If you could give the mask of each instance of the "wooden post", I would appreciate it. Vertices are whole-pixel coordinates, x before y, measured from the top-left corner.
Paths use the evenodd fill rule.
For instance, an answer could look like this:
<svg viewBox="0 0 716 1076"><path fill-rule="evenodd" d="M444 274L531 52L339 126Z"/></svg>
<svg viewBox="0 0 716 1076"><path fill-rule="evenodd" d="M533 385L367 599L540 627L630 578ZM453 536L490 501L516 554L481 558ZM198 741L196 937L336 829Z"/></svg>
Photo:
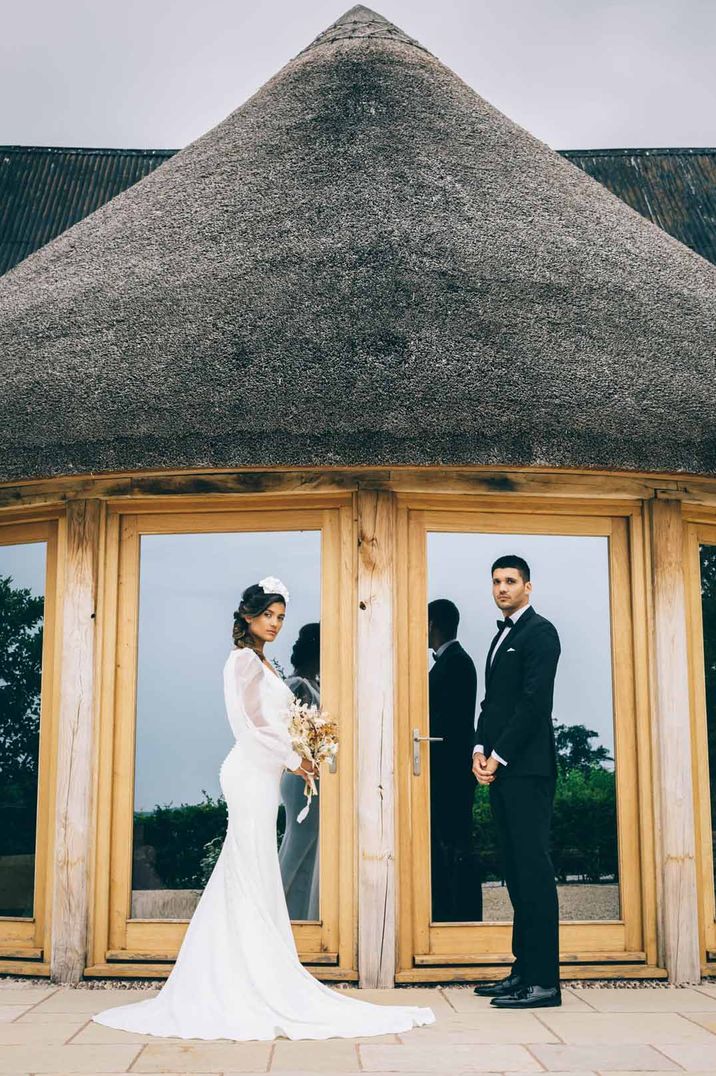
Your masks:
<svg viewBox="0 0 716 1076"><path fill-rule="evenodd" d="M652 574L653 578L655 719L654 738L655 761L654 772L658 787L656 827L657 866L660 872L661 892L659 955L673 984L698 983L701 977L695 851L695 830L689 698L689 677L684 569L683 524L680 501L656 495L651 505Z"/></svg>
<svg viewBox="0 0 716 1076"><path fill-rule="evenodd" d="M63 604L61 614L62 646L56 779L56 815L52 907L51 978L59 982L78 982L86 966L89 896L89 861L90 857L94 706L94 682L96 623L95 616L102 503L98 500L75 500L67 504Z"/></svg>
<svg viewBox="0 0 716 1076"><path fill-rule="evenodd" d="M358 843L358 946L360 986L368 988L393 987L395 972L395 867L393 726L394 722L394 670L393 583L394 504L392 494L384 491L361 490L357 493L358 531L357 717Z"/></svg>

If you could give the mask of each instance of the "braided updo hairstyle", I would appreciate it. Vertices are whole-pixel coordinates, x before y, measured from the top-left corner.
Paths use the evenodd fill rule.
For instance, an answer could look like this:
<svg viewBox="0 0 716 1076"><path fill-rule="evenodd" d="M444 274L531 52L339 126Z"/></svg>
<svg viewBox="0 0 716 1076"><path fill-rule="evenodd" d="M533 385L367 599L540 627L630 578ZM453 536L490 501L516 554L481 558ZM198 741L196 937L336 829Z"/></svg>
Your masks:
<svg viewBox="0 0 716 1076"><path fill-rule="evenodd" d="M249 628L249 624L245 617L259 615L275 602L279 602L285 606L285 598L279 593L267 593L256 583L244 589L238 609L234 613L233 640L236 647L256 649L256 644Z"/></svg>

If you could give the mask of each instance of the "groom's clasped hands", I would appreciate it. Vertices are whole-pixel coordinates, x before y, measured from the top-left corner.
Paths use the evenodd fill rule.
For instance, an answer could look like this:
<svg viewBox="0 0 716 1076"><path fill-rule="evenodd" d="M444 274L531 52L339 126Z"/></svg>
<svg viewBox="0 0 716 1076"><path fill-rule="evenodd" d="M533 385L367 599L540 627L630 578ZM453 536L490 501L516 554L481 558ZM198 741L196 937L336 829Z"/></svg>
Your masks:
<svg viewBox="0 0 716 1076"><path fill-rule="evenodd" d="M491 757L487 758L483 753L477 752L473 755L472 764L472 772L479 784L486 785L491 784L494 780L499 763L495 758Z"/></svg>

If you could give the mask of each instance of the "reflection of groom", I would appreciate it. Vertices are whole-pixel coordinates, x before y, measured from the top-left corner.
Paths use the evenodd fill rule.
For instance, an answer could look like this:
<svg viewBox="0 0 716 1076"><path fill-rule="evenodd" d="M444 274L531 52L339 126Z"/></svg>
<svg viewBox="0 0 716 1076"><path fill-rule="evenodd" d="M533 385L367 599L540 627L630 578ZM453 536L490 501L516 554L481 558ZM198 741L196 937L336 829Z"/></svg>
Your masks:
<svg viewBox="0 0 716 1076"><path fill-rule="evenodd" d="M428 605L428 638L435 660L429 674L429 701L430 735L442 739L430 745L431 853L432 917L434 921L469 921L482 919L482 907L479 862L471 847L472 829L472 809L475 788L473 777L464 764L473 744L477 681L474 662L456 639L460 613L454 603L446 599L436 599Z"/></svg>
<svg viewBox="0 0 716 1076"><path fill-rule="evenodd" d="M493 598L506 618L498 621L498 632L491 644L486 663L485 696L480 709L473 756L473 771L480 784L490 784L490 802L504 861L505 876L514 912L512 944L515 959L509 977L493 985L476 987L475 993L492 998L492 1006L515 1009L561 1005L559 981L558 901L554 873L549 851L551 815L556 781L556 753L552 720L553 686L561 646L555 626L528 606L531 587L529 566L521 557L509 556L499 558L492 567Z"/></svg>

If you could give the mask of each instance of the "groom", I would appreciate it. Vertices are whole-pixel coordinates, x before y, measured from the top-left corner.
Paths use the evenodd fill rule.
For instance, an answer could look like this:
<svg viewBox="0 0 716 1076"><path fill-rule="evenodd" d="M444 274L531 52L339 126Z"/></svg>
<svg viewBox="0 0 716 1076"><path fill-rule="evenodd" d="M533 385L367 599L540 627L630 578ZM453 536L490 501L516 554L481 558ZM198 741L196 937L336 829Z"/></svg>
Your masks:
<svg viewBox="0 0 716 1076"><path fill-rule="evenodd" d="M553 625L529 606L531 587L529 564L518 556L503 556L492 565L492 597L503 614L487 655L485 675L485 696L480 708L473 755L473 773L480 784L490 785L490 803L502 853L508 890L514 912L512 942L514 961L509 976L496 984L475 987L476 994L492 998L492 1006L511 1010L561 1005L559 979L558 898L549 848L551 818L557 772L552 713L554 680L560 652L559 636Z"/></svg>

